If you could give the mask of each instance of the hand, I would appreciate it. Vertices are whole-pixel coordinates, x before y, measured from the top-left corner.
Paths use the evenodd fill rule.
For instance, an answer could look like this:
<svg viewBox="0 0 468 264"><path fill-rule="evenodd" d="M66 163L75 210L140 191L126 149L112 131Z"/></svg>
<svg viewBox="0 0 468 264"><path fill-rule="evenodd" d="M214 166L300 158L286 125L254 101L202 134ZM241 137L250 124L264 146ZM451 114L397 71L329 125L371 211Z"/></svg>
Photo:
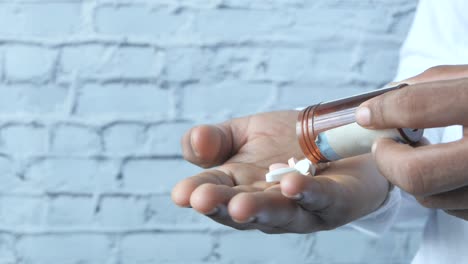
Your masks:
<svg viewBox="0 0 468 264"><path fill-rule="evenodd" d="M403 82L414 84L399 90L388 93L363 103L356 113L357 120L360 125L370 128L384 128L399 127L422 128L440 127L452 125L463 125L463 139L449 143L430 145L414 148L410 146L400 144L388 139L382 139L375 142L373 148L373 154L381 173L391 182L416 197L422 205L431 208L443 209L450 214L468 221L468 75L468 65L462 66L441 66L429 69L422 74Z"/></svg>
<svg viewBox="0 0 468 264"><path fill-rule="evenodd" d="M387 180L379 175L370 155L344 160L331 164L329 168L318 176L304 176L293 173L284 177L280 184L265 183L265 175L270 164L286 162L290 157L303 158L295 133L295 126L298 111L283 111L260 114L236 119L217 125L205 125L192 128L182 139L184 158L193 163L206 168L211 168L178 183L173 190L172 197L175 203L183 207L190 207L220 223L239 229L257 229L267 233L282 233L286 232L305 233L334 228L352 221L373 211L385 200L389 185Z"/></svg>

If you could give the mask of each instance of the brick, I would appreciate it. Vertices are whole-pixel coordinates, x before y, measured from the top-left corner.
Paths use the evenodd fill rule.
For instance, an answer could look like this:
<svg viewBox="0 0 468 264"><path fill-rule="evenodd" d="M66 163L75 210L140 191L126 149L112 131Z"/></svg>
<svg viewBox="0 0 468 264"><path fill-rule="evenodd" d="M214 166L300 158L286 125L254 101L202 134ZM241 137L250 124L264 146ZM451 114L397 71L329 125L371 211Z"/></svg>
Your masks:
<svg viewBox="0 0 468 264"><path fill-rule="evenodd" d="M151 153L162 155L182 155L181 140L183 136L194 124L190 122L178 122L176 123L163 123L152 126L147 130L149 148Z"/></svg>
<svg viewBox="0 0 468 264"><path fill-rule="evenodd" d="M66 110L65 103L68 92L68 87L53 85L4 85L0 83L0 110L4 115L19 114L53 114L62 113Z"/></svg>
<svg viewBox="0 0 468 264"><path fill-rule="evenodd" d="M310 250L313 250L313 240L307 240L307 235L284 234L282 235L269 235L261 233L257 231L246 231L244 232L239 232L227 233L220 236L219 241L219 247L217 251L222 252L221 257L221 261L228 263L232 262L239 263L308 263L307 258ZM253 248L252 245L258 245Z"/></svg>
<svg viewBox="0 0 468 264"><path fill-rule="evenodd" d="M23 181L16 175L17 169L18 166L16 165L14 160L10 157L4 156L5 155L0 155L0 173L2 181L2 183L0 186L0 194L4 192L10 192L14 190L20 189L23 183Z"/></svg>
<svg viewBox="0 0 468 264"><path fill-rule="evenodd" d="M0 46L0 82L2 82L4 78L5 73L4 66L4 52L3 47Z"/></svg>
<svg viewBox="0 0 468 264"><path fill-rule="evenodd" d="M94 200L91 195L89 196L75 196L59 195L57 196L53 196L48 199L48 206L46 214L46 225L53 227L57 227L62 226L68 228L74 226L85 226L93 224L94 208Z"/></svg>
<svg viewBox="0 0 468 264"><path fill-rule="evenodd" d="M263 108L267 104L273 90L272 84L254 83L242 83L231 81L227 81L218 84L209 86L201 85L186 86L184 89L184 97L183 102L184 116L191 118L203 116L214 117L225 115L232 116L239 116L256 113ZM207 103L201 104L198 102L205 102Z"/></svg>
<svg viewBox="0 0 468 264"><path fill-rule="evenodd" d="M162 1L158 1L163 5L167 5L171 4L176 6L179 7L193 7L198 9L203 8L214 8L218 7L220 3L219 2L218 0L178 0L177 2L172 0L160 0Z"/></svg>
<svg viewBox="0 0 468 264"><path fill-rule="evenodd" d="M76 74L83 78L101 79L120 78L127 78L134 79L149 78L156 79L161 73L164 62L164 54L152 47L114 46L88 45L76 45L64 48L61 57L61 73L65 75Z"/></svg>
<svg viewBox="0 0 468 264"><path fill-rule="evenodd" d="M168 90L164 90L152 85L131 85L119 84L99 85L93 84L84 86L81 90L77 100L77 114L84 116L114 115L123 116L137 116L146 115L150 116L167 115L169 107L169 94Z"/></svg>
<svg viewBox="0 0 468 264"><path fill-rule="evenodd" d="M45 48L32 46L10 46L5 48L5 75L8 80L19 81L45 81L51 78L57 54L57 52L53 50Z"/></svg>
<svg viewBox="0 0 468 264"><path fill-rule="evenodd" d="M168 49L166 52L166 59L167 61L163 77L169 81L184 82L190 82L203 81L210 82L228 79L238 79L245 80L260 79L257 75L263 73L264 69L264 62L266 58L264 49L260 49L251 47L247 48L240 47L232 48L226 48L186 48Z"/></svg>
<svg viewBox="0 0 468 264"><path fill-rule="evenodd" d="M117 187L116 180L118 173L118 164L107 160L97 159L99 160L89 159L77 159L66 157L64 158L52 158L39 160L31 164L25 173L25 181L34 186L36 191L40 190L56 192L62 191L85 193L93 193L96 189L103 190L112 190Z"/></svg>
<svg viewBox="0 0 468 264"><path fill-rule="evenodd" d="M46 153L48 146L48 130L44 126L35 124L20 124L16 125L11 125L4 127L0 131L0 147L3 151L20 155L34 154L41 153Z"/></svg>
<svg viewBox="0 0 468 264"><path fill-rule="evenodd" d="M26 236L22 236L17 243L17 251L22 260L22 263L29 264L35 263L42 264L86 263L87 264L97 264L106 263L111 253L111 243L107 237L103 235L91 234L45 234L47 235Z"/></svg>
<svg viewBox="0 0 468 264"><path fill-rule="evenodd" d="M235 8L261 9L265 9L270 10L285 8L300 8L304 6L306 1L302 0L279 0L259 1L255 1L255 2L247 0L226 0L222 2L226 7Z"/></svg>
<svg viewBox="0 0 468 264"><path fill-rule="evenodd" d="M146 142L146 126L140 123L116 123L104 129L103 133L104 145L106 152L111 154L120 153L125 154L139 152L143 152Z"/></svg>
<svg viewBox="0 0 468 264"><path fill-rule="evenodd" d="M359 72L356 79L363 82L368 82L377 86L379 85L383 85L388 82L389 82L388 73L395 74L398 64L398 49L390 46L394 45L386 45L390 48L380 50L367 55L362 57L363 58L359 65L361 66L358 68ZM362 50L368 50L372 44L362 45L364 46ZM374 76L371 80L366 76Z"/></svg>
<svg viewBox="0 0 468 264"><path fill-rule="evenodd" d="M358 94L365 92L365 90L351 86L336 86L332 85L328 86L319 83L315 85L286 85L281 87L277 104L274 105L274 109L295 109L301 107L305 107L323 102L324 102Z"/></svg>
<svg viewBox="0 0 468 264"><path fill-rule="evenodd" d="M208 9L199 12L195 18L193 27L196 34L203 38L227 41L237 41L240 39L257 39L263 37L268 37L275 33L284 29L288 28L292 21L291 17L284 12L261 10L237 9Z"/></svg>
<svg viewBox="0 0 468 264"><path fill-rule="evenodd" d="M201 122L218 122L228 118L273 109L288 109L343 97L375 88L392 78L398 58L398 49L409 27L417 1L334 0L320 1L292 0L158 0L50 1L36 0L0 1L0 29L0 110L2 122L0 126L0 226L0 263L44 264L137 263L330 263L408 263L418 248L423 221L401 222L381 239L376 240L345 228L329 232L305 235L265 235L258 232L208 231L222 226L192 209L179 208L172 203L169 192L178 181L202 170L181 159L180 137L192 126ZM49 132L52 140L49 145L43 139Z"/></svg>
<svg viewBox="0 0 468 264"><path fill-rule="evenodd" d="M45 200L40 197L5 196L4 195L0 197L0 223L4 226L37 226L42 224L45 207Z"/></svg>
<svg viewBox="0 0 468 264"><path fill-rule="evenodd" d="M211 61L214 55L214 51L208 49L188 48L180 48L176 49L170 49L166 50L166 62L163 75L165 80L171 81L182 82L195 81L204 78L205 74L210 73L210 69Z"/></svg>
<svg viewBox="0 0 468 264"><path fill-rule="evenodd" d="M372 244L376 242L370 237L364 234L354 230L343 228L329 232L319 232L317 235L317 240L321 242L315 245L314 254L315 261L320 261L326 263L362 263L362 260L368 252ZM337 249L340 249L340 253L336 254Z"/></svg>
<svg viewBox="0 0 468 264"><path fill-rule="evenodd" d="M180 225L187 224L201 224L205 225L212 224L213 221L191 209L187 208L180 208L175 205L170 196L166 195L159 195L157 196L152 196L148 201L148 207L146 213L146 222L152 224Z"/></svg>
<svg viewBox="0 0 468 264"><path fill-rule="evenodd" d="M176 183L183 179L194 175L202 170L184 160L167 160L145 159L131 159L125 163L122 171L123 175L123 189L130 191L162 192L168 192L174 187Z"/></svg>
<svg viewBox="0 0 468 264"><path fill-rule="evenodd" d="M16 240L14 236L9 234L5 234L1 233L0 236L0 262L2 263L9 264L18 263L17 258L16 260L15 245Z"/></svg>
<svg viewBox="0 0 468 264"><path fill-rule="evenodd" d="M210 254L213 242L208 234L193 234L189 233L175 234L166 233L166 234L149 233L147 234L134 234L128 235L122 238L121 247L121 256L122 264L129 264L158 263L177 261L184 263L192 263L192 261L200 261L209 256Z"/></svg>
<svg viewBox="0 0 468 264"><path fill-rule="evenodd" d="M167 10L155 8L154 9L149 6L142 5L128 6L121 8L117 5L101 5L96 10L96 20L95 25L97 32L103 34L131 36L135 35L140 36L147 36L163 38L170 37L179 32L185 25L189 21L190 17L186 12L175 12L171 10Z"/></svg>
<svg viewBox="0 0 468 264"><path fill-rule="evenodd" d="M127 227L129 228L142 226L145 222L145 214L147 206L147 201L141 198L121 196L106 196L101 199L99 206L99 210L96 216L98 222L101 226L108 227Z"/></svg>
<svg viewBox="0 0 468 264"><path fill-rule="evenodd" d="M0 28L0 35L28 36L49 37L68 36L79 32L81 25L81 2L71 1L63 3L57 2L51 2L44 5L42 1L38 1L34 3L30 1L19 4L3 2L0 3L0 24L7 25Z"/></svg>
<svg viewBox="0 0 468 264"><path fill-rule="evenodd" d="M101 151L101 145L100 138L97 132L91 128L83 126L70 124L61 124L54 128L52 134L51 145L51 149L53 152L66 154L89 153L97 153Z"/></svg>
<svg viewBox="0 0 468 264"><path fill-rule="evenodd" d="M314 55L313 51L304 49L278 49L274 50L271 50L265 55L267 58L264 63L265 71L259 73L257 78L278 81L291 81L308 79L308 76L315 76L312 67L314 63Z"/></svg>
<svg viewBox="0 0 468 264"><path fill-rule="evenodd" d="M8 175L12 173L13 173L13 167L14 169L13 161L9 158L5 156L1 155L0 156L0 175Z"/></svg>
<svg viewBox="0 0 468 264"><path fill-rule="evenodd" d="M355 8L346 8L342 5L337 7L329 7L297 10L297 16L295 16L295 23L292 29L294 33L296 29L300 29L304 33L312 33L317 29L326 29L317 31L318 36L310 36L317 39L325 39L326 36L333 36L336 32L342 32L347 38L351 38L348 34L352 32L361 32L384 33L388 30L392 20L390 9L380 8L375 8L375 6L361 8L357 12ZM311 12L320 12L320 15L310 15Z"/></svg>

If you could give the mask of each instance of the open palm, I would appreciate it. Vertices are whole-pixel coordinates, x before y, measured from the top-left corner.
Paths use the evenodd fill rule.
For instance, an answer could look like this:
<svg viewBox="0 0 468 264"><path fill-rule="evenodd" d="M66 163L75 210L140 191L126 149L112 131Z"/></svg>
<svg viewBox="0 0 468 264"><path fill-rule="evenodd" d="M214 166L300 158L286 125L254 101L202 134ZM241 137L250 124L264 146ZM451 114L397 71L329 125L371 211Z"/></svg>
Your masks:
<svg viewBox="0 0 468 264"><path fill-rule="evenodd" d="M285 176L280 184L265 183L264 178L270 164L286 162L290 157L303 158L294 132L298 111L280 111L260 114L234 119L218 125L207 125L195 127L188 131L182 140L184 158L195 164L208 169L199 174L186 179L178 183L172 193L173 201L181 207L190 207L220 223L239 229L257 229L267 233L282 233L287 232L304 233L333 228L347 223L372 211L382 203L386 196L388 185L387 181L379 175L369 156L363 156L332 163L330 167L315 177L301 175L294 173Z"/></svg>

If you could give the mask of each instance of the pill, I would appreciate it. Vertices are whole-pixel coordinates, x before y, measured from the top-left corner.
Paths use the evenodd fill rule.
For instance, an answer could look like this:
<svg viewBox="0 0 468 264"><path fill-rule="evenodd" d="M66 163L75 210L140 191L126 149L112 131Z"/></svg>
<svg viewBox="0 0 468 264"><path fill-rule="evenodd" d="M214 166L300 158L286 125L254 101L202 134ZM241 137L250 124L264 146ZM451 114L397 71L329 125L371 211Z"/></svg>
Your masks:
<svg viewBox="0 0 468 264"><path fill-rule="evenodd" d="M269 172L265 176L267 182L272 182L281 181L282 177L287 174L293 172L298 172L304 176L309 175L315 176L316 170L316 166L312 162L307 159L305 159L298 161L294 158L288 160L289 165L282 163L275 163L269 166Z"/></svg>
<svg viewBox="0 0 468 264"><path fill-rule="evenodd" d="M269 167L269 171L272 171L283 168L287 168L292 167L287 165L289 164L281 163L273 163L275 164L271 164Z"/></svg>
<svg viewBox="0 0 468 264"><path fill-rule="evenodd" d="M297 172L297 170L298 169L286 167L288 168L282 168L270 171L265 175L266 179L266 182L272 182L281 181L282 177L287 174L293 172Z"/></svg>
<svg viewBox="0 0 468 264"><path fill-rule="evenodd" d="M294 167L298 161L296 158L293 157L289 159L288 162L289 167Z"/></svg>
<svg viewBox="0 0 468 264"><path fill-rule="evenodd" d="M310 161L306 159L304 159L299 161L295 164L294 168L298 171L303 175L311 175L309 174L315 175L316 169Z"/></svg>

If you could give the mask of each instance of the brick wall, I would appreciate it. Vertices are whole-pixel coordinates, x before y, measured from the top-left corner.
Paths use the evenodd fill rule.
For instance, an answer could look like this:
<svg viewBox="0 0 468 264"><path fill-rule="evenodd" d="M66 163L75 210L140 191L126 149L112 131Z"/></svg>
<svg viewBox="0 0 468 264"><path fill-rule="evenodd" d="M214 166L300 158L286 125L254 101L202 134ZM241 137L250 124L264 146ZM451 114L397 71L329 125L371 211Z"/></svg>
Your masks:
<svg viewBox="0 0 468 264"><path fill-rule="evenodd" d="M398 50L406 34L416 6L416 1L392 0L258 0L56 0L0 0L0 263L94 264L189 263L407 263L415 252L419 238L420 223L399 225L381 240L376 240L346 228L309 235L266 235L255 232L239 232L215 224L187 209L176 208L169 199L170 188L181 179L200 170L182 160L179 139L183 132L194 124L219 121L230 117L275 109L286 109L376 88L391 80L398 62Z"/></svg>

